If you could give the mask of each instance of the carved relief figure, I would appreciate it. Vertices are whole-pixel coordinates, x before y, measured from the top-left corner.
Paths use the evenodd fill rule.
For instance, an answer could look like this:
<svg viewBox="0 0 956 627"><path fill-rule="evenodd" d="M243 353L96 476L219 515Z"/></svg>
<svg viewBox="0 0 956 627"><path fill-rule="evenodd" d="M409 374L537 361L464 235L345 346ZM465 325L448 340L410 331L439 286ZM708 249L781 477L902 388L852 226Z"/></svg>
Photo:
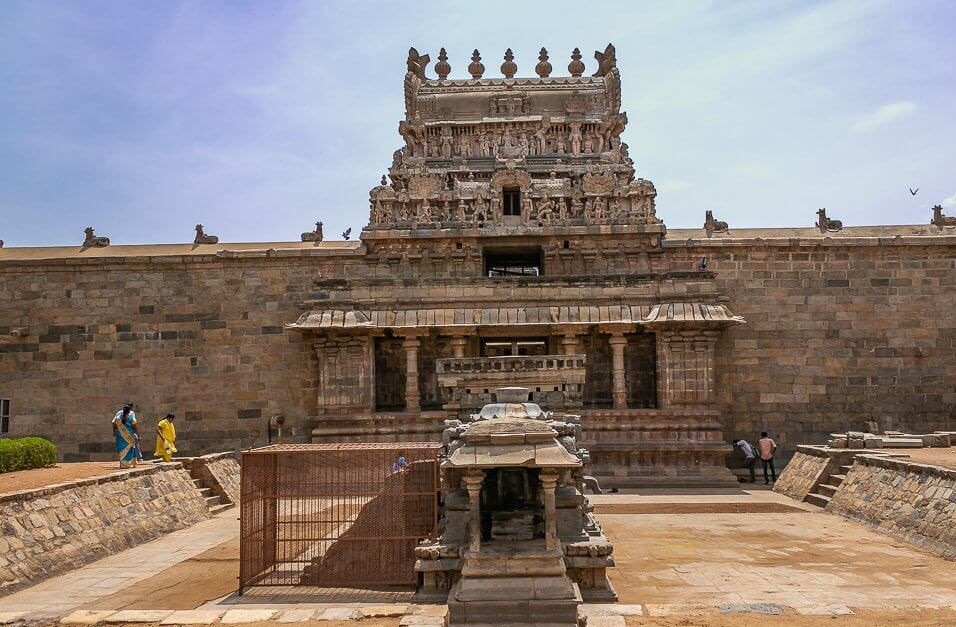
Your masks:
<svg viewBox="0 0 956 627"><path fill-rule="evenodd" d="M483 157L487 157L491 156L491 146L489 138L487 133L481 133L479 139L480 155Z"/></svg>
<svg viewBox="0 0 956 627"><path fill-rule="evenodd" d="M554 217L554 203L548 196L547 192L543 192L537 208L537 220L543 224L550 224Z"/></svg>
<svg viewBox="0 0 956 627"><path fill-rule="evenodd" d="M582 137L579 122L571 122L570 127L570 140L571 154L575 156L579 155L581 152Z"/></svg>
<svg viewBox="0 0 956 627"><path fill-rule="evenodd" d="M448 125L441 128L440 141L440 153L442 158L449 159L452 155L452 145L453 139L451 129Z"/></svg>
<svg viewBox="0 0 956 627"><path fill-rule="evenodd" d="M538 128L535 133L535 141L537 148L537 154L542 155L547 154L547 135L551 129L550 119L548 114L543 115Z"/></svg>

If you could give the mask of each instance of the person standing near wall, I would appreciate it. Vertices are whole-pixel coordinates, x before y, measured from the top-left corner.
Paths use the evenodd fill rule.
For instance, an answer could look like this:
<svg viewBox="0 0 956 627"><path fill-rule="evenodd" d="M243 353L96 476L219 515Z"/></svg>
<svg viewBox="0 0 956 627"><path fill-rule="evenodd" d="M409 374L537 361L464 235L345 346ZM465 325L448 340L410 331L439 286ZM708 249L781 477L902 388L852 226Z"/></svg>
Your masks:
<svg viewBox="0 0 956 627"><path fill-rule="evenodd" d="M140 457L139 448L139 438L136 425L137 421L132 403L128 402L114 416L111 422L120 468L126 468L135 467Z"/></svg>
<svg viewBox="0 0 956 627"><path fill-rule="evenodd" d="M757 452L752 445L745 440L739 439L733 440L733 445L739 448L745 457L745 461L744 468L749 469L750 483L755 483L756 476L755 471L755 467Z"/></svg>
<svg viewBox="0 0 956 627"><path fill-rule="evenodd" d="M777 478L774 466L773 456L777 447L775 441L769 437L768 432L762 432L760 440L758 442L758 447L763 468L763 472L765 480L765 484L769 485L771 482L768 476L768 467L772 475L772 479L775 484Z"/></svg>
<svg viewBox="0 0 956 627"><path fill-rule="evenodd" d="M176 434L174 423L175 415L170 413L157 423L157 434L156 445L154 455L166 462L170 462L172 458L173 453L178 452L175 446Z"/></svg>

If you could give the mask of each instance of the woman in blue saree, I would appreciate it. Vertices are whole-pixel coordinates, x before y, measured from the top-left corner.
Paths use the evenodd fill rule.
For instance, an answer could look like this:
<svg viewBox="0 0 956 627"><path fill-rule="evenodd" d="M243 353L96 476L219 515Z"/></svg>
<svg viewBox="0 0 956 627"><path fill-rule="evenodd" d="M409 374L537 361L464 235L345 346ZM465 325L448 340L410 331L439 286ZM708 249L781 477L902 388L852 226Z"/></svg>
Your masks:
<svg viewBox="0 0 956 627"><path fill-rule="evenodd" d="M117 412L112 421L113 430L120 468L128 468L136 466L140 457L139 448L139 440L136 425L137 421L130 402Z"/></svg>

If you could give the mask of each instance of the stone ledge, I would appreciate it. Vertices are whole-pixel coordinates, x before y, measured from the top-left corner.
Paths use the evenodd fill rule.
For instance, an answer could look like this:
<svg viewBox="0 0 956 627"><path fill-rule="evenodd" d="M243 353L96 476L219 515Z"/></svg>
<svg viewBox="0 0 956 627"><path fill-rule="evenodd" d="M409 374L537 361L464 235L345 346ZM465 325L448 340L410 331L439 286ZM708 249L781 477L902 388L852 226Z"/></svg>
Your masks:
<svg viewBox="0 0 956 627"><path fill-rule="evenodd" d="M915 474L925 474L956 481L956 470L950 469L944 467L920 463L881 456L860 453L856 456L855 460L859 463L866 466L903 470Z"/></svg>
<svg viewBox="0 0 956 627"><path fill-rule="evenodd" d="M52 484L38 488L14 491L0 494L0 503L26 500L48 496L67 490L79 487L97 485L118 481L124 481L136 476L143 476L157 473L166 470L173 470L185 467L182 462L169 462L167 463L157 463L141 468L135 468L105 475L99 475L71 481Z"/></svg>

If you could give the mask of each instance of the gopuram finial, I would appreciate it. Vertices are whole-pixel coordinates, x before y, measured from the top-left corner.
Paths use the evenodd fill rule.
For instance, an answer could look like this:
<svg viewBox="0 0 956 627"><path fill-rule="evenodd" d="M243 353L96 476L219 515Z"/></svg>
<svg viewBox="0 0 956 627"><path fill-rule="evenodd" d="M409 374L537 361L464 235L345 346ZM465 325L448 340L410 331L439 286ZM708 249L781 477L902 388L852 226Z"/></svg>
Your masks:
<svg viewBox="0 0 956 627"><path fill-rule="evenodd" d="M539 61L535 67L535 71L539 77L544 78L549 77L552 70L552 66L549 62L549 56L546 48L542 47L539 53Z"/></svg>
<svg viewBox="0 0 956 627"><path fill-rule="evenodd" d="M517 66L514 62L514 56L512 51L509 47L504 54L504 62L501 66L500 69L505 78L513 78L517 70Z"/></svg>
<svg viewBox="0 0 956 627"><path fill-rule="evenodd" d="M439 80L446 80L451 71L451 67L448 62L448 58L445 47L441 47L439 52L438 59L434 69L438 76Z"/></svg>
<svg viewBox="0 0 956 627"><path fill-rule="evenodd" d="M471 62L468 67L468 71L471 75L473 79L481 79L486 67L481 62L481 57L477 48L472 53Z"/></svg>
<svg viewBox="0 0 956 627"><path fill-rule="evenodd" d="M585 69L583 62L581 60L582 56L579 48L575 47L571 54L571 62L568 66L568 70L572 77L581 77Z"/></svg>

